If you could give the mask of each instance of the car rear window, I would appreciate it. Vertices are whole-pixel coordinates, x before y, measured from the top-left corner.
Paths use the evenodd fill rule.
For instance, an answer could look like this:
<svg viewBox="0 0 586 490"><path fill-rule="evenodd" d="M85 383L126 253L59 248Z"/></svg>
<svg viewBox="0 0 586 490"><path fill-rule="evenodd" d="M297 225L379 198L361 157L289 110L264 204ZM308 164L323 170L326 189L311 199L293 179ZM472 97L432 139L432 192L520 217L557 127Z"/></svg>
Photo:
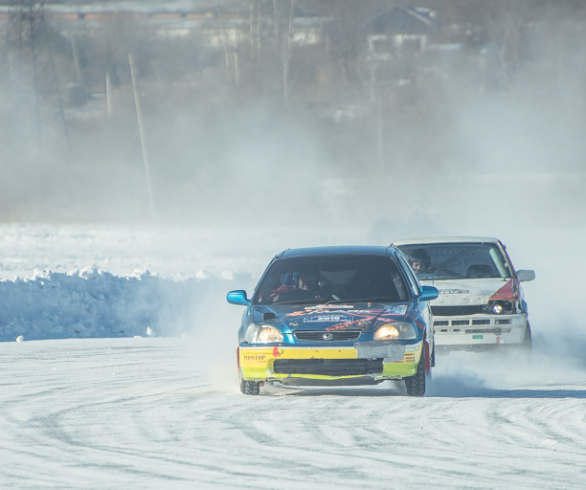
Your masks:
<svg viewBox="0 0 586 490"><path fill-rule="evenodd" d="M441 243L439 244L427 244L403 245L399 247L416 273L419 280L443 280L465 278L475 279L480 278L511 278L511 271L508 264L498 246L493 243Z"/></svg>
<svg viewBox="0 0 586 490"><path fill-rule="evenodd" d="M254 302L258 304L292 304L333 302L397 302L406 301L410 298L407 286L398 269L397 265L390 257L349 255L339 256L300 257L279 260L274 263L266 274L255 295Z"/></svg>

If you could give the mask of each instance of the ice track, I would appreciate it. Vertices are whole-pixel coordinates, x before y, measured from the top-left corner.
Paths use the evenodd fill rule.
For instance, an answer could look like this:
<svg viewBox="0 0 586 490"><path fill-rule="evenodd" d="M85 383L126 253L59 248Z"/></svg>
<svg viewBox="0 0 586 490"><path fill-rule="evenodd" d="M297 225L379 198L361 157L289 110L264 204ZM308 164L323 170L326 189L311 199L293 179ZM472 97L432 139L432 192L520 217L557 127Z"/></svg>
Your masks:
<svg viewBox="0 0 586 490"><path fill-rule="evenodd" d="M233 364L220 351L215 362L212 355L200 360L190 339L114 339L62 340L0 344L1 388L0 437L0 488L186 489L191 488L327 489L434 488L475 488L582 489L586 487L586 383L565 373L563 385L550 370L548 380L505 378L503 366L482 365L472 370L461 367L469 358L441 358L429 396L419 399L406 397L400 386L386 383L374 388L296 389L269 386L260 397L248 397L238 394ZM494 389L491 377L500 378L506 389Z"/></svg>

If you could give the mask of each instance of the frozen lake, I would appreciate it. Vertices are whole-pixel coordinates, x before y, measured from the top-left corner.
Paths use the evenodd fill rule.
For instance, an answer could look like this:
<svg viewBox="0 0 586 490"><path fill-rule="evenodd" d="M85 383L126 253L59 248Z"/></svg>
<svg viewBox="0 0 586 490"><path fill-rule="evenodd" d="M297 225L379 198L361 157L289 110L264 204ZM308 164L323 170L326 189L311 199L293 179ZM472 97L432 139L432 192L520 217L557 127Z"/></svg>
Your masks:
<svg viewBox="0 0 586 490"><path fill-rule="evenodd" d="M314 488L480 488L583 489L586 483L586 402L586 383L579 370L568 371L543 366L544 359L531 365L533 369L477 357L472 366L470 355L440 357L429 396L418 399L406 397L400 387L388 382L374 388L314 389L267 388L261 397L239 395L233 365L221 355L202 358L202 346L192 339L133 338L116 339L54 340L18 343L0 343L1 386L0 393L1 460L0 479L2 488L177 488L248 488L271 489Z"/></svg>
<svg viewBox="0 0 586 490"><path fill-rule="evenodd" d="M268 386L258 398L239 394L235 363L236 334L242 309L225 303L227 289L251 288L272 256L282 249L295 246L368 243L368 228L326 226L264 229L22 225L1 225L0 287L1 291L0 394L0 488L179 488L252 488L271 489L314 488L475 488L582 489L586 487L586 389L584 350L586 342L580 307L582 301L579 277L560 267L560 252L576 272L586 261L575 246L585 235L580 229L546 229L494 230L505 242L517 268L534 268L538 278L525 286L535 343L534 355L528 360L459 353L438 358L433 383L423 399L406 397L400 385L386 382L374 388L298 389ZM13 342L21 334L25 342Z"/></svg>

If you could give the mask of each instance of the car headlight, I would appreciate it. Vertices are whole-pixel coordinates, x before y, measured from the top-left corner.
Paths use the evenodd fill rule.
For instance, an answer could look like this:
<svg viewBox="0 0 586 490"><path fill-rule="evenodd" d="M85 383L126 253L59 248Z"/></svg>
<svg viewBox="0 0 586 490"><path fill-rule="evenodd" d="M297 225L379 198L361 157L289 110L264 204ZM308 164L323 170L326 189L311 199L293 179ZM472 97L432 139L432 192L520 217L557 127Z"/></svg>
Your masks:
<svg viewBox="0 0 586 490"><path fill-rule="evenodd" d="M279 330L273 326L269 325L265 325L251 324L248 328L245 336L245 340L250 343L278 343L284 340L283 334Z"/></svg>
<svg viewBox="0 0 586 490"><path fill-rule="evenodd" d="M513 312L513 303L509 301L504 301L498 300L500 301L489 301L488 305L485 307L486 311L490 313L499 315L500 314L507 314Z"/></svg>
<svg viewBox="0 0 586 490"><path fill-rule="evenodd" d="M410 323L404 322L397 322L395 323L388 323L381 326L377 329L374 335L374 340L383 340L406 339L413 339L417 337L415 329Z"/></svg>
<svg viewBox="0 0 586 490"><path fill-rule="evenodd" d="M271 343L282 342L284 338L282 333L279 330L272 326L268 326L262 325L257 334L256 342L261 343Z"/></svg>

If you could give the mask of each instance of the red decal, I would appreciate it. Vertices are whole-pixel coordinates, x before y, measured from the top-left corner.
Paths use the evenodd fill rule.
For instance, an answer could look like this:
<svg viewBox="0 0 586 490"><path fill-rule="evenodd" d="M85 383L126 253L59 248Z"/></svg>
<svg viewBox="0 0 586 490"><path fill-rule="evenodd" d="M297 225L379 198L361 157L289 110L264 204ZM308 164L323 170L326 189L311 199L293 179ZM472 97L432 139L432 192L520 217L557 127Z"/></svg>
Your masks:
<svg viewBox="0 0 586 490"><path fill-rule="evenodd" d="M405 318L410 318L415 321L417 328L421 329L419 330L424 330L424 324L415 317L411 315L405 315Z"/></svg>
<svg viewBox="0 0 586 490"><path fill-rule="evenodd" d="M274 357L278 357L284 353L284 350L279 351L278 347L276 346L274 346L273 351L273 355Z"/></svg>
<svg viewBox="0 0 586 490"><path fill-rule="evenodd" d="M501 288L494 294L488 300L516 300L518 297L518 286L512 278Z"/></svg>
<svg viewBox="0 0 586 490"><path fill-rule="evenodd" d="M336 324L326 328L325 330L328 331L334 331L341 330L349 328L354 328L358 325L354 325L358 322L354 321L350 321L352 322L347 322Z"/></svg>
<svg viewBox="0 0 586 490"><path fill-rule="evenodd" d="M496 336L496 344L500 344L501 342L501 338L500 336Z"/></svg>

